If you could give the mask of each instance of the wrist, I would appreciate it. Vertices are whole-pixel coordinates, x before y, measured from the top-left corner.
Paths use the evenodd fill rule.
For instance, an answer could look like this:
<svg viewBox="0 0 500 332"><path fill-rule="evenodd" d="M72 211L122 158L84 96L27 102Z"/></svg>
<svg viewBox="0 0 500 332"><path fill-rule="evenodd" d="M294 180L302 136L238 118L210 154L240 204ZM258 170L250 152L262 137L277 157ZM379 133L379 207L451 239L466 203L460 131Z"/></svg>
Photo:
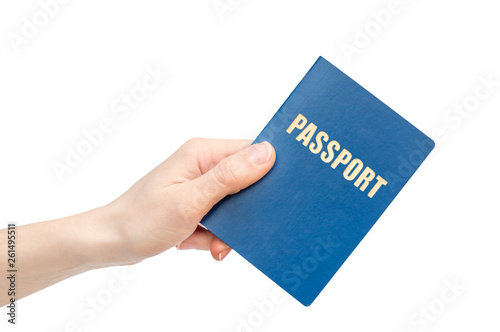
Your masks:
<svg viewBox="0 0 500 332"><path fill-rule="evenodd" d="M109 204L86 212L80 215L74 216L77 218L76 223L81 224L75 228L83 233L82 235L85 240L85 250L82 250L82 259L88 270L120 265L128 265L136 263L141 260L134 256L130 249L122 215L112 204Z"/></svg>

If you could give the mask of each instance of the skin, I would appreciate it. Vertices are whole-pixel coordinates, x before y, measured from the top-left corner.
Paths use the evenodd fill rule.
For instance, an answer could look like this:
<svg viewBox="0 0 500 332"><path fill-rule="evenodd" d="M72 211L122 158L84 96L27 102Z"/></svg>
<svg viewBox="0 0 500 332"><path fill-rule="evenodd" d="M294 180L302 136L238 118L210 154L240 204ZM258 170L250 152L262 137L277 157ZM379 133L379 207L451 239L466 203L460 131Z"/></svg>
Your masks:
<svg viewBox="0 0 500 332"><path fill-rule="evenodd" d="M72 276L95 269L112 266L135 264L175 246L180 250L192 249L209 250L214 259L223 261L231 249L213 234L199 226L201 219L223 197L236 193L262 178L273 166L276 157L273 147L267 142L251 145L251 140L224 140L195 138L186 142L171 156L142 178L117 199L107 205L73 216L16 227L16 254L20 259L16 261L17 275L16 299L24 297ZM0 233L0 267L2 271L7 271L7 232L4 228ZM0 307L8 304L7 290L10 284L6 278L0 278Z"/></svg>

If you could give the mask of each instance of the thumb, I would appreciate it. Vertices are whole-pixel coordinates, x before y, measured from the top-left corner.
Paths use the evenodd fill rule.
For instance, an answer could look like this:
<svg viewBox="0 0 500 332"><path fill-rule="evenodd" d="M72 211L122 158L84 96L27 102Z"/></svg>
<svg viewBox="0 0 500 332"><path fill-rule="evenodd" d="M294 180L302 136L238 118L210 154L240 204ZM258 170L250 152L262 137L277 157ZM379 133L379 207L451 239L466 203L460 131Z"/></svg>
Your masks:
<svg viewBox="0 0 500 332"><path fill-rule="evenodd" d="M192 188L191 197L195 199L193 208L201 219L214 205L227 195L236 193L254 183L260 179L272 168L276 157L274 147L268 142L262 142L250 146L236 153L221 160L217 165L201 176L191 181Z"/></svg>

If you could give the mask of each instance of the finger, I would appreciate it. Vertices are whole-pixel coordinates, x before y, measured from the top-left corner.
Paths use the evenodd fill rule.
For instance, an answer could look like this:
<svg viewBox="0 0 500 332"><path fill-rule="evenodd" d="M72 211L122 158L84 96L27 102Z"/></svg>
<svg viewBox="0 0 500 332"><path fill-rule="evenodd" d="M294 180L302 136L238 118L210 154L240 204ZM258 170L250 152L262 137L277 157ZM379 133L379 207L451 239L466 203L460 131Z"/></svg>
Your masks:
<svg viewBox="0 0 500 332"><path fill-rule="evenodd" d="M204 250L210 250L212 257L216 260L221 261L228 255L231 250L231 248L221 240L209 231L199 226L194 233L185 240L180 243L176 246L178 250L187 250L191 249Z"/></svg>
<svg viewBox="0 0 500 332"><path fill-rule="evenodd" d="M170 158L166 160L165 166L170 165L174 167L180 163L185 165L184 169L180 170L175 176L174 182L179 183L189 181L206 173L216 165L223 159L240 151L250 145L253 141L246 139L219 139L197 138L192 138L183 144Z"/></svg>
<svg viewBox="0 0 500 332"><path fill-rule="evenodd" d="M214 237L211 243L210 249L212 256L215 260L221 261L230 253L231 249L230 247L217 237Z"/></svg>
<svg viewBox="0 0 500 332"><path fill-rule="evenodd" d="M190 249L205 250L210 250L212 241L216 237L211 232L207 230L200 226L198 226L196 230L187 238L176 246L178 250L186 250Z"/></svg>
<svg viewBox="0 0 500 332"><path fill-rule="evenodd" d="M202 139L197 145L195 149L195 154L201 174L205 174L223 159L236 153L250 146L253 140L243 139Z"/></svg>
<svg viewBox="0 0 500 332"><path fill-rule="evenodd" d="M267 142L254 144L234 154L223 159L206 173L195 179L186 183L190 196L193 201L191 206L196 215L203 216L220 200L227 195L236 193L252 184L264 176L272 167L276 158L275 151L271 144Z"/></svg>

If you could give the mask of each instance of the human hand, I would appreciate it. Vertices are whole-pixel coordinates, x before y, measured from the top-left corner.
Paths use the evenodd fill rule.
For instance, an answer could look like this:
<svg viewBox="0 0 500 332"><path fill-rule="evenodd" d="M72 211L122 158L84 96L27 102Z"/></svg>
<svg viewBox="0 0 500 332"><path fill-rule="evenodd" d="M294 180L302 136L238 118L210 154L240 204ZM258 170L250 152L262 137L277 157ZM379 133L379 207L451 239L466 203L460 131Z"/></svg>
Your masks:
<svg viewBox="0 0 500 332"><path fill-rule="evenodd" d="M211 233L198 225L201 219L224 196L236 193L262 178L273 166L276 152L268 142L251 145L250 140L222 140L197 138L187 141L170 157L141 179L116 200L107 205L72 216L20 226L17 230L22 245L18 247L19 256L24 257L15 265L22 272L17 280L23 287L15 293L17 298L21 298L75 275L94 269L110 266L134 264L146 258L160 253L176 245L181 249L193 249L210 250L214 259L221 260L229 253L230 248ZM0 231L0 244L6 246L7 228ZM6 292L0 294L0 307L10 302ZM0 262L4 262L5 268L8 259L7 250L0 253ZM7 289L9 279L0 279L0 288Z"/></svg>
<svg viewBox="0 0 500 332"><path fill-rule="evenodd" d="M146 258L160 253L174 246L181 250L188 249L210 250L214 259L221 260L225 258L231 249L210 232L198 225L202 218L217 202L227 195L236 193L252 184L264 176L271 168L275 161L275 151L267 141L250 146L251 140L228 140L195 138L186 142L170 157L137 182L132 187L116 200L104 207L115 234L119 234L119 239L111 252L113 256L112 265L136 263Z"/></svg>

